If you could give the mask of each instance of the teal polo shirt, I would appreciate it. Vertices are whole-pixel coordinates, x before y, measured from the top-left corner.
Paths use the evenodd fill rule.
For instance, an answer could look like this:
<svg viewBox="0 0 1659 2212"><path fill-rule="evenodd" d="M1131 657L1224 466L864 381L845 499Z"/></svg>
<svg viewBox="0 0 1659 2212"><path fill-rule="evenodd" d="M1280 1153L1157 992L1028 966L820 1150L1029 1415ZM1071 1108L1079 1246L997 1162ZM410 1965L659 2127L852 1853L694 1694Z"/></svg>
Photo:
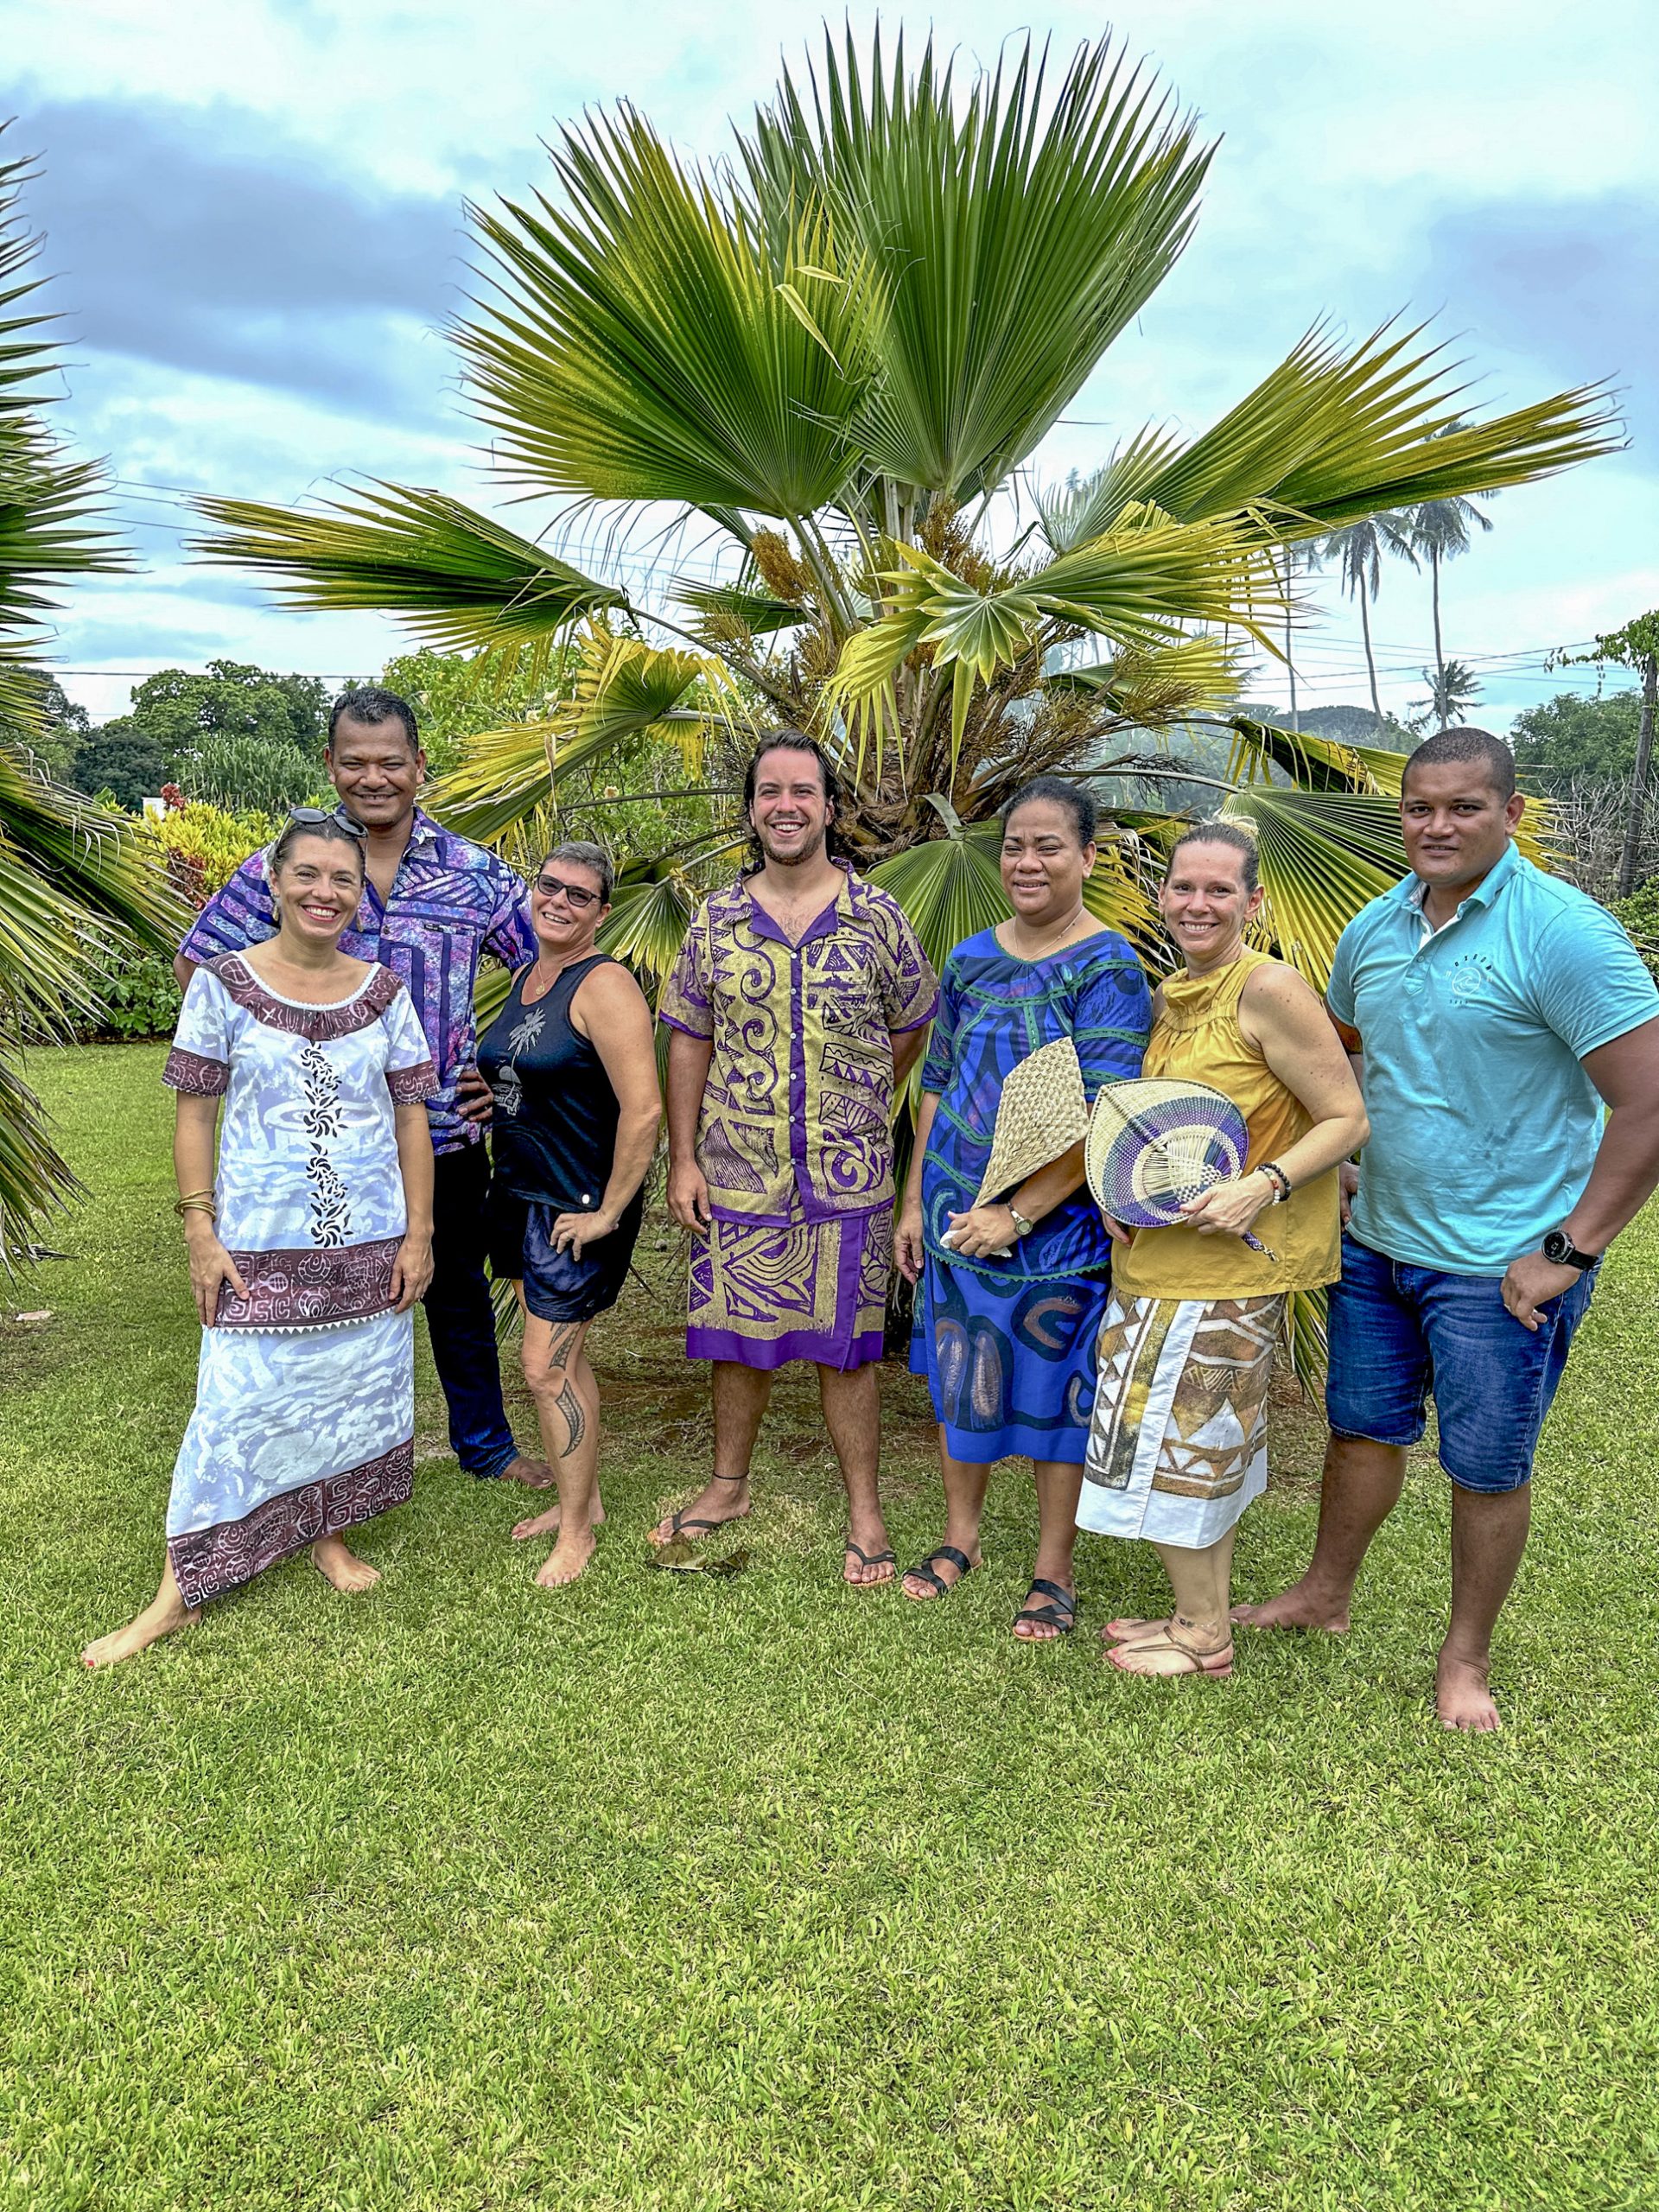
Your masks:
<svg viewBox="0 0 1659 2212"><path fill-rule="evenodd" d="M1601 1136L1603 1104L1580 1064L1585 1055L1659 1016L1659 993L1620 925L1587 895L1536 868L1512 844L1442 930L1425 937L1421 883L1413 875L1365 906L1341 935L1326 999L1336 1019L1358 1031L1364 1055L1364 1094L1371 1127L1351 1228L1361 1243L1400 1262L1470 1275L1497 1276L1563 1220L1583 1193Z"/></svg>

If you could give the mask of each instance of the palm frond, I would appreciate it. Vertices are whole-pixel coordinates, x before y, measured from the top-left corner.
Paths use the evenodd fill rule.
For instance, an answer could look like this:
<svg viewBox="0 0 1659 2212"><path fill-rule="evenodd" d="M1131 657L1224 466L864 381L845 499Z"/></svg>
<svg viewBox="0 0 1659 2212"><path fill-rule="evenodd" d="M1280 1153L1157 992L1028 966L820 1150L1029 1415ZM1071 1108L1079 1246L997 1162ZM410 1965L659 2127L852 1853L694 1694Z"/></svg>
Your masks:
<svg viewBox="0 0 1659 2212"><path fill-rule="evenodd" d="M613 910L597 939L601 948L623 962L643 981L659 986L671 970L690 924L696 899L680 871L671 863L657 862L625 871L613 889Z"/></svg>
<svg viewBox="0 0 1659 2212"><path fill-rule="evenodd" d="M1373 793L1289 790L1257 784L1232 792L1223 810L1225 818L1246 822L1256 833L1261 879L1267 893L1262 919L1284 958L1322 994L1326 985L1338 938L1361 906L1383 893L1408 872L1396 802Z"/></svg>
<svg viewBox="0 0 1659 2212"><path fill-rule="evenodd" d="M463 833L490 843L550 800L560 781L598 762L626 739L657 730L673 738L690 769L697 766L712 714L740 727L747 722L747 707L718 659L689 652L655 648L595 624L580 639L571 696L549 715L469 739L462 764L432 789L434 812ZM707 704L688 707L682 704L700 686Z"/></svg>
<svg viewBox="0 0 1659 2212"><path fill-rule="evenodd" d="M1012 912L988 840L957 834L948 834L896 855L870 871L870 879L891 893L908 918L935 970L941 971L950 950L965 938L1008 918Z"/></svg>
<svg viewBox="0 0 1659 2212"><path fill-rule="evenodd" d="M709 585L677 579L673 588L675 600L698 617L710 639L721 642L734 629L751 636L764 635L798 626L809 619L806 609L764 590L740 584Z"/></svg>
<svg viewBox="0 0 1659 2212"><path fill-rule="evenodd" d="M888 78L878 32L867 84L850 29L842 54L830 35L805 99L785 73L775 105L760 111L741 150L756 201L774 209L822 203L856 229L887 296L875 345L879 369L859 426L870 467L896 482L961 500L995 484L1042 439L1104 351L1166 276L1190 238L1209 152L1197 146L1192 124L1105 40L1078 52L1048 100L1045 54L1027 42L957 105L950 66L936 67L931 41L912 74L900 37Z"/></svg>
<svg viewBox="0 0 1659 2212"><path fill-rule="evenodd" d="M570 204L563 211L538 193L531 206L503 201L500 212L471 211L493 274L481 318L454 331L507 475L535 487L620 500L668 500L791 518L811 512L836 496L855 466L850 421L873 373L868 334L880 289L851 240L836 236L820 204L804 200L768 224L727 175L685 173L642 117L626 107L565 132L552 157Z"/></svg>
<svg viewBox="0 0 1659 2212"><path fill-rule="evenodd" d="M189 541L191 550L210 560L259 573L280 603L302 612L375 609L400 616L413 633L440 650L467 652L548 642L579 615L626 603L623 593L584 575L543 549L441 493L381 484L377 489L332 502L325 513L300 512L248 501L203 497L192 503L219 531Z"/></svg>
<svg viewBox="0 0 1659 2212"><path fill-rule="evenodd" d="M1046 691L1071 690L1096 697L1117 719L1147 728L1160 728L1195 715L1224 714L1236 699L1246 669L1244 648L1224 637L1207 632L1160 645L1130 645L1105 662L1048 672L1044 680Z"/></svg>
<svg viewBox="0 0 1659 2212"><path fill-rule="evenodd" d="M1102 468L1078 480L1036 494L1043 537L1054 554L1065 553L1109 531L1131 505L1146 504L1154 484L1179 448L1173 435L1147 429L1119 449Z"/></svg>
<svg viewBox="0 0 1659 2212"><path fill-rule="evenodd" d="M1227 774L1247 784L1268 780L1269 766L1284 770L1300 788L1317 791L1354 791L1398 798L1408 754L1383 748L1352 745L1306 732L1294 732L1236 716L1230 724L1235 734Z"/></svg>
<svg viewBox="0 0 1659 2212"><path fill-rule="evenodd" d="M1144 495L1175 516L1190 521L1253 509L1271 513L1273 528L1284 539L1318 535L1365 515L1447 495L1484 492L1534 480L1618 448L1620 429L1605 386L1581 386L1486 423L1458 427L1459 388L1440 346L1418 345L1423 331L1387 326L1346 349L1317 326L1250 394L1157 474Z"/></svg>

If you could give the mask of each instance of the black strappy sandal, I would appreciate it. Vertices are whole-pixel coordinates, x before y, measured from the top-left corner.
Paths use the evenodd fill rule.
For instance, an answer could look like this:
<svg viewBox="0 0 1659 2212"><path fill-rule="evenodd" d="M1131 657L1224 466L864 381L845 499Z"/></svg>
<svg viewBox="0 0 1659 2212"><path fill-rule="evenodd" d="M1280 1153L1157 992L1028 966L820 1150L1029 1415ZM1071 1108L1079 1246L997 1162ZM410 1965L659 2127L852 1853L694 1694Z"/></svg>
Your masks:
<svg viewBox="0 0 1659 2212"><path fill-rule="evenodd" d="M965 1554L954 1546L942 1545L931 1553L924 1562L906 1571L899 1582L912 1577L923 1580L931 1585L937 1597L944 1597L953 1591L974 1567ZM955 1581L948 1583L936 1572L935 1561L944 1560L958 1568ZM912 1602L929 1602L932 1601L912 1599Z"/></svg>
<svg viewBox="0 0 1659 2212"><path fill-rule="evenodd" d="M1073 1632L1079 1602L1076 1595L1050 1580L1034 1577L1029 1586L1027 1605L1015 1618L1013 1626L1016 1632L1021 1624L1054 1627L1061 1636ZM1034 1608L1029 1599L1039 1592L1053 1602ZM1038 1642L1051 1639L1019 1637L1020 1641Z"/></svg>

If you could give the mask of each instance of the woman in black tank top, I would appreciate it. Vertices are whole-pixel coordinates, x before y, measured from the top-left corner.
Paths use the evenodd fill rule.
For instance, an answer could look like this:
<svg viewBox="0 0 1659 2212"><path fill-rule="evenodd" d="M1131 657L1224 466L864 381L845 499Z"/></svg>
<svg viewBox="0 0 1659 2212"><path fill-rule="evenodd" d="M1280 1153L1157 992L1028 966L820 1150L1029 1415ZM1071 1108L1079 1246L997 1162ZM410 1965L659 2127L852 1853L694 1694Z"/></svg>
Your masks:
<svg viewBox="0 0 1659 2212"><path fill-rule="evenodd" d="M594 1526L603 1517L597 1482L600 1398L583 1344L589 1322L620 1297L641 1220L644 1178L656 1143L660 1112L650 1007L627 969L594 946L610 904L611 863L597 845L563 844L548 856L531 889L531 918L539 948L537 959L515 976L506 1003L480 1040L476 1060L493 1095L489 1240L493 1270L512 1280L524 1313L523 1364L559 1491L559 1507L517 1525L514 1538L556 1533L557 1543L535 1579L550 1588L575 1580L594 1551Z"/></svg>

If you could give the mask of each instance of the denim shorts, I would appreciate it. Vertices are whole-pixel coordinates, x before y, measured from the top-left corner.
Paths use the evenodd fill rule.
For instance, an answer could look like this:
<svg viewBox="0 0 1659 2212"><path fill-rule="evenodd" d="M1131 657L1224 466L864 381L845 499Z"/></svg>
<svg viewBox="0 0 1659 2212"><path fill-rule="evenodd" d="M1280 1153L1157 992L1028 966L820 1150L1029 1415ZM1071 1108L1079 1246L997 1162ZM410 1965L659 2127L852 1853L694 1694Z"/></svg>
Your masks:
<svg viewBox="0 0 1659 2212"><path fill-rule="evenodd" d="M579 1260L570 1249L556 1249L551 1235L561 1208L518 1198L497 1186L492 1188L488 1211L488 1242L493 1271L497 1277L522 1281L525 1306L531 1314L552 1323L591 1319L615 1305L624 1288L644 1210L644 1190L631 1201L612 1234L586 1246Z"/></svg>
<svg viewBox="0 0 1659 2212"><path fill-rule="evenodd" d="M1390 1260L1344 1232L1342 1278L1330 1291L1327 1415L1333 1433L1401 1446L1416 1444L1426 1432L1426 1403L1432 1389L1439 1427L1440 1463L1455 1484L1471 1491L1497 1493L1517 1490L1529 1481L1539 1435L1563 1373L1571 1342L1593 1294L1595 1268L1540 1309L1539 1327L1529 1332L1503 1306L1500 1278L1467 1275Z"/></svg>

